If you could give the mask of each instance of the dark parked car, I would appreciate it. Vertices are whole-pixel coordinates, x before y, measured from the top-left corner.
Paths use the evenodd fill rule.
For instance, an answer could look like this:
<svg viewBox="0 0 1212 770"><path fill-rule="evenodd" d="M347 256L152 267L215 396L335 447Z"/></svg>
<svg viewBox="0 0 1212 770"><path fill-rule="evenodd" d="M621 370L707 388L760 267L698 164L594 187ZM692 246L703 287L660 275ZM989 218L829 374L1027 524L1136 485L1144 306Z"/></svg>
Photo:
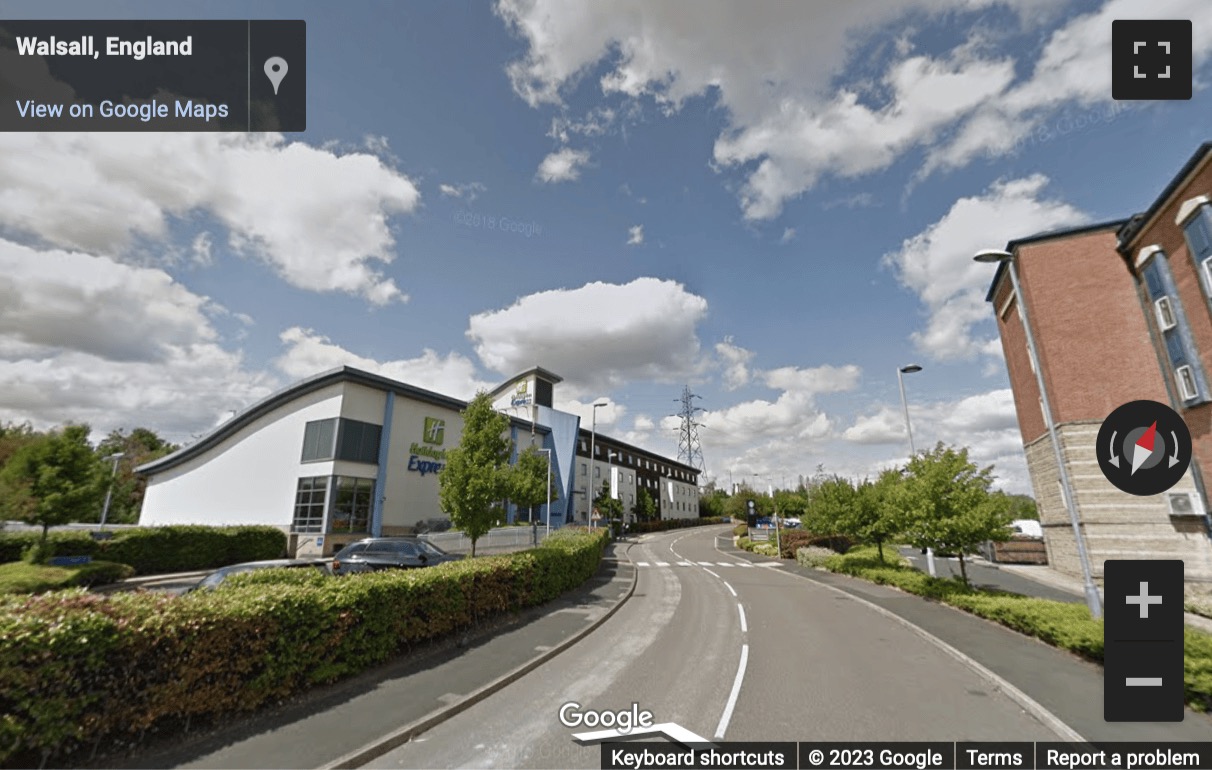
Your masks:
<svg viewBox="0 0 1212 770"><path fill-rule="evenodd" d="M460 555L450 554L424 540L414 537L384 537L363 539L349 544L333 557L332 568L335 574L340 575L388 569L425 567L461 559Z"/></svg>
<svg viewBox="0 0 1212 770"><path fill-rule="evenodd" d="M314 559L281 559L249 562L226 566L207 575L189 591L206 590L212 590L217 587L228 577L235 574L270 568L299 568L310 567L321 571L326 574L332 574L328 560Z"/></svg>

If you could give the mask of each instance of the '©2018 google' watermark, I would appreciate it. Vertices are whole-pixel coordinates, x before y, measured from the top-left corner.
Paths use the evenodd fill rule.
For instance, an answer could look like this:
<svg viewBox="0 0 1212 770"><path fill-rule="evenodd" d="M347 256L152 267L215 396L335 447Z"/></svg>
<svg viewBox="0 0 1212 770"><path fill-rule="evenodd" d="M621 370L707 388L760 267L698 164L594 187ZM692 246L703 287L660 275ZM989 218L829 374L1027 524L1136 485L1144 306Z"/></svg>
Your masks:
<svg viewBox="0 0 1212 770"><path fill-rule="evenodd" d="M473 212L462 211L454 213L454 223L467 227L498 231L512 234L521 235L528 238L541 235L543 230L542 226L538 223L533 221L525 221L508 217L488 216Z"/></svg>

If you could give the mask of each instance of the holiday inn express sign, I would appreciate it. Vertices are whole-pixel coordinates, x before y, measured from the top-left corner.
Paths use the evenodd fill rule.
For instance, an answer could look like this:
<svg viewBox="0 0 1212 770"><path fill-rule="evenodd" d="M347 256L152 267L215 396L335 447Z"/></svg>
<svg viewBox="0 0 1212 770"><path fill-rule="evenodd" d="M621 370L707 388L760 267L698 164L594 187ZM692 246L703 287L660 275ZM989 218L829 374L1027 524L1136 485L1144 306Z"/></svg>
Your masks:
<svg viewBox="0 0 1212 770"><path fill-rule="evenodd" d="M445 456L445 450L438 448L444 441L445 420L441 418L426 417L422 434L422 443L412 443L410 447L410 454L407 470L418 472L423 476L429 473L439 473L444 466Z"/></svg>

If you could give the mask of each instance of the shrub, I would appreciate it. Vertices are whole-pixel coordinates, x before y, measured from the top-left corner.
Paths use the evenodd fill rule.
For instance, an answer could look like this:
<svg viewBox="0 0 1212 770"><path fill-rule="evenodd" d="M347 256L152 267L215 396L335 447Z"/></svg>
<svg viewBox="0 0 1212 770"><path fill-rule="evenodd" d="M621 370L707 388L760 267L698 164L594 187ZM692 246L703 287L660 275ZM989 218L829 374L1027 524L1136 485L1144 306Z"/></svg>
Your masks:
<svg viewBox="0 0 1212 770"><path fill-rule="evenodd" d="M798 565L809 567L825 567L828 560L836 555L834 551L816 546L799 547L796 552L796 560Z"/></svg>
<svg viewBox="0 0 1212 770"><path fill-rule="evenodd" d="M21 560L26 563L35 565L40 564L45 564L51 557L55 555L55 544L49 541L45 542L38 541L26 547L21 554Z"/></svg>
<svg viewBox="0 0 1212 770"><path fill-rule="evenodd" d="M828 548L838 553L846 553L852 546L850 539L844 536L836 535L819 535L811 534L809 539L806 545Z"/></svg>
<svg viewBox="0 0 1212 770"><path fill-rule="evenodd" d="M102 596L78 590L0 599L0 762L22 766L32 763L68 764L65 755L107 739L128 741L145 729L169 728L188 718L250 711L317 683L328 682L386 660L417 643L469 627L482 619L548 601L594 575L608 539L606 533L559 532L536 548L516 554L457 561L421 570L388 571L316 581L304 570L287 570L278 575L241 575L221 591L176 596L148 592Z"/></svg>
<svg viewBox="0 0 1212 770"><path fill-rule="evenodd" d="M798 549L809 545L812 538L812 534L804 532L803 530L782 530L779 535L779 541L782 558L796 558L796 553Z"/></svg>
<svg viewBox="0 0 1212 770"><path fill-rule="evenodd" d="M739 538L737 542L737 546L742 549L748 551L752 551L754 543L746 536L744 536Z"/></svg>
<svg viewBox="0 0 1212 770"><path fill-rule="evenodd" d="M48 533L47 542L53 546L55 555L72 556L97 556L97 544L87 532L64 530L53 530ZM14 532L4 531L0 532L0 563L18 561L22 560L28 547L41 542L41 531L27 530Z"/></svg>
<svg viewBox="0 0 1212 770"><path fill-rule="evenodd" d="M748 529L747 524L743 523L734 527L733 532L734 537L742 537L747 535Z"/></svg>
<svg viewBox="0 0 1212 770"><path fill-rule="evenodd" d="M75 568L76 572L74 585L83 586L103 585L120 581L133 576L135 572L133 567L125 564L105 561L93 561Z"/></svg>

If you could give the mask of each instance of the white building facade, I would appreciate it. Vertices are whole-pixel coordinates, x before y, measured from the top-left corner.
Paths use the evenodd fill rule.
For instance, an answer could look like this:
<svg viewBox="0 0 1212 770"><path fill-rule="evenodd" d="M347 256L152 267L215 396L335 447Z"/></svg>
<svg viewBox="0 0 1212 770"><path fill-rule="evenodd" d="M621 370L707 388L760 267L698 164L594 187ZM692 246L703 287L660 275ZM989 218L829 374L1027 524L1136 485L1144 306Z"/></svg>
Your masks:
<svg viewBox="0 0 1212 770"><path fill-rule="evenodd" d="M447 518L440 507L438 478L448 449L460 443L465 402L346 366L303 380L251 406L193 444L136 470L148 479L140 520L142 526L177 524L232 525L262 524L279 527L290 534L290 552L297 554L330 554L345 543L365 537L409 534L428 520ZM554 526L589 522L588 514L577 516L584 495L576 495L578 416L552 409L552 390L561 378L537 367L515 377L492 393L496 406L510 416L510 435L516 452L532 444L548 451L557 494L549 510L543 505L535 517ZM619 480L613 491L630 513L639 482L636 470L617 458L615 464L603 463L597 472ZM662 518L697 517L697 494L670 489L662 497ZM650 466L679 464L644 452ZM599 437L621 453L624 445Z"/></svg>

